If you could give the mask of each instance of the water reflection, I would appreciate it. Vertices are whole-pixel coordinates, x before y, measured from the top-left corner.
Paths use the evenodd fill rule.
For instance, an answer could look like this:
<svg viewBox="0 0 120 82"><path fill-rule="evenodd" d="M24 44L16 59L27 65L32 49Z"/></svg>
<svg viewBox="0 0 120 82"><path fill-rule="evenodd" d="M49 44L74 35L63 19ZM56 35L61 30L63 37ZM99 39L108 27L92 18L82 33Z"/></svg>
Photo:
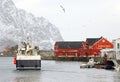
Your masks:
<svg viewBox="0 0 120 82"><path fill-rule="evenodd" d="M39 80L41 79L38 77L17 77L11 82L43 82Z"/></svg>

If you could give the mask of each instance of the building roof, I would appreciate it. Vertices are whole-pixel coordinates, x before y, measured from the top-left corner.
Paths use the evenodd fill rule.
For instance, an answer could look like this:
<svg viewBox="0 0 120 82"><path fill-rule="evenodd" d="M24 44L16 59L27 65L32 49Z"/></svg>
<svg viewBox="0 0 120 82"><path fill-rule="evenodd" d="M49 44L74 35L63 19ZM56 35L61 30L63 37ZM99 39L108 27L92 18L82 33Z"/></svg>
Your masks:
<svg viewBox="0 0 120 82"><path fill-rule="evenodd" d="M101 39L102 37L98 38L88 38L87 37L86 42L89 42L87 43L91 46Z"/></svg>
<svg viewBox="0 0 120 82"><path fill-rule="evenodd" d="M56 42L56 43L58 46L58 48L80 48L83 44L82 45L83 41L71 42L73 41L69 42L71 41L64 41L62 42Z"/></svg>

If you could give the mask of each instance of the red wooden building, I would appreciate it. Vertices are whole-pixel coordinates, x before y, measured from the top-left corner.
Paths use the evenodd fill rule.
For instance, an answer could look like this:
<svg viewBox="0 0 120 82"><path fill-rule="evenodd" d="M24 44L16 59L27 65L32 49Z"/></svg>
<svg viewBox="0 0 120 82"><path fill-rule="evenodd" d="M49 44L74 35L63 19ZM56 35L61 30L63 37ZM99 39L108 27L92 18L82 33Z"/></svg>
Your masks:
<svg viewBox="0 0 120 82"><path fill-rule="evenodd" d="M114 47L112 43L105 38L103 37L99 37L101 38L87 38L86 41L88 43L89 47L88 49L90 50L88 51L90 56L98 56L100 52L101 49L109 48L113 48Z"/></svg>
<svg viewBox="0 0 120 82"><path fill-rule="evenodd" d="M79 56L80 53L79 52L80 49L83 49L84 42L82 41L78 41L80 42L76 41L75 42L69 41L63 41L61 42L56 42L54 48L55 53L53 54L57 57L72 57Z"/></svg>
<svg viewBox="0 0 120 82"><path fill-rule="evenodd" d="M66 41L56 42L54 48L54 53L55 57L74 57L89 56L98 56L99 55L99 51L102 49L109 48L113 48L113 44L106 39L102 37L100 38L87 38L86 41Z"/></svg>

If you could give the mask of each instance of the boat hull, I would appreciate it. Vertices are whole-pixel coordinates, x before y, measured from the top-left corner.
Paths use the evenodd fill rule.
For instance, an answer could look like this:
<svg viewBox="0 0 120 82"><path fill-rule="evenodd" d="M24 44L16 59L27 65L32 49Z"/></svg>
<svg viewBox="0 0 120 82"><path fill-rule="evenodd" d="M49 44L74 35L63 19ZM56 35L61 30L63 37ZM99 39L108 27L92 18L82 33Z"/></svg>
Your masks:
<svg viewBox="0 0 120 82"><path fill-rule="evenodd" d="M25 70L29 69L40 70L41 68L41 56L37 55L39 56L17 56L16 61L16 69L18 70L22 70L27 69Z"/></svg>
<svg viewBox="0 0 120 82"><path fill-rule="evenodd" d="M19 70L30 70L28 69L35 70L40 70L41 68L41 60L16 60L16 69Z"/></svg>

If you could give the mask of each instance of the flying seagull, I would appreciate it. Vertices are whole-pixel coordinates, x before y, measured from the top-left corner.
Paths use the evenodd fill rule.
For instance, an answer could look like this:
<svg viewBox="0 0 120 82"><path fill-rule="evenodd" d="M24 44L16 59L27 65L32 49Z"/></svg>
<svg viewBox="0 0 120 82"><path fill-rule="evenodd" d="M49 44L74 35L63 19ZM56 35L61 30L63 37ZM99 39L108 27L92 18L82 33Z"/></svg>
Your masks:
<svg viewBox="0 0 120 82"><path fill-rule="evenodd" d="M61 4L60 6L62 9L65 14L65 9Z"/></svg>

